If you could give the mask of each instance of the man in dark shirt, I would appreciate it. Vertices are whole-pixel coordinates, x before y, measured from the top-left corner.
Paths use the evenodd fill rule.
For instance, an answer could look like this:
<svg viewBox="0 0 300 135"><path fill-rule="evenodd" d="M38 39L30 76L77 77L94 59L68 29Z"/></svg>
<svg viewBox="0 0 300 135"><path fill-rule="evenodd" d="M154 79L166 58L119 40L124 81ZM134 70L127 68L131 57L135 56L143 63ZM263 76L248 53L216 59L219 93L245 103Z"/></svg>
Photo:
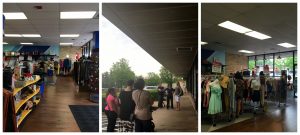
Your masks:
<svg viewBox="0 0 300 135"><path fill-rule="evenodd" d="M164 88L161 84L158 86L158 107L161 108L163 107L163 98L165 93Z"/></svg>
<svg viewBox="0 0 300 135"><path fill-rule="evenodd" d="M167 109L169 109L170 105L173 110L173 97L174 89L173 89L171 84L168 84L168 88L165 89L165 90L167 93Z"/></svg>

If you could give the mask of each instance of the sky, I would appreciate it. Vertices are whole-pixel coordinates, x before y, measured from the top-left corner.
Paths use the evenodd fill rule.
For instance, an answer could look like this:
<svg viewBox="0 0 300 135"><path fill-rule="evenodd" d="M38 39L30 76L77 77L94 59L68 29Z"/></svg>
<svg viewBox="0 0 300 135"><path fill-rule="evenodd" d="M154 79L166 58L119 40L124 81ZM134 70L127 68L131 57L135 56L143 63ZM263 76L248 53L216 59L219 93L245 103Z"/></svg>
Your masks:
<svg viewBox="0 0 300 135"><path fill-rule="evenodd" d="M129 66L131 67L131 70L135 72L136 76L140 76L141 75L145 77L146 77L147 73L152 72L159 73L159 71L162 65L157 61L150 55L145 51L130 38L115 26L108 20L103 16L102 15L100 31L102 35L100 35L100 68L101 74L107 71L109 71L113 64L114 63L118 61L122 58L126 58L129 62Z"/></svg>

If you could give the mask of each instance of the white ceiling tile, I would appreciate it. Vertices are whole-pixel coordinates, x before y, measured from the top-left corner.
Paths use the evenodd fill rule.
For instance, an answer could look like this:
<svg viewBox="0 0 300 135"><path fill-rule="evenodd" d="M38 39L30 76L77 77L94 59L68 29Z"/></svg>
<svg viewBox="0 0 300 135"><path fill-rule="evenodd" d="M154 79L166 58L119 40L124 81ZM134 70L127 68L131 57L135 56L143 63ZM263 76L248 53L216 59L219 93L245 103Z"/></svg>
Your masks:
<svg viewBox="0 0 300 135"><path fill-rule="evenodd" d="M56 43L56 44L60 42L59 34L63 32L64 33L79 33L82 35L93 32L96 29L100 29L95 27L99 22L99 19L94 19L72 20L60 20L60 11L67 10L81 11L86 10L94 10L98 12L99 8L98 4L92 3L85 4L83 3L66 3L62 4L54 3L20 3L16 4L12 3L6 3L2 6L4 11L16 12L17 11L24 12L28 19L26 20L5 20L5 33L20 33L37 34L41 34L42 37L38 39L18 38L8 38L10 39L4 37L5 40L9 40L11 42L17 42L24 41L28 42L33 41L39 44L52 43L50 44ZM42 6L42 10L37 10L34 6ZM80 41L84 39L74 39L78 42L82 42ZM64 40L72 40L70 39L61 39Z"/></svg>

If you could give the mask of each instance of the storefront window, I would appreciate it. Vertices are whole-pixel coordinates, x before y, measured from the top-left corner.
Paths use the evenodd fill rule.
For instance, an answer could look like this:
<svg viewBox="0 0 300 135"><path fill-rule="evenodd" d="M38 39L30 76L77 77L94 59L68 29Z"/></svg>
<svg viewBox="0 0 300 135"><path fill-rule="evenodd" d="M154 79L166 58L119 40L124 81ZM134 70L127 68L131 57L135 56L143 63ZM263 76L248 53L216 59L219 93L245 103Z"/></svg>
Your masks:
<svg viewBox="0 0 300 135"><path fill-rule="evenodd" d="M295 72L294 77L297 77L297 51L295 51L294 54L294 65L295 63L294 68L295 71L294 74Z"/></svg>
<svg viewBox="0 0 300 135"><path fill-rule="evenodd" d="M294 54L295 58L294 59L294 63L297 64L297 51L295 51Z"/></svg>
<svg viewBox="0 0 300 135"><path fill-rule="evenodd" d="M249 56L248 65L249 70L253 70L255 67L255 56L251 56L250 58Z"/></svg>
<svg viewBox="0 0 300 135"><path fill-rule="evenodd" d="M288 74L286 75L291 75L292 77L293 73L293 57L292 52L287 52L289 53L281 53L275 54L275 76L281 76L281 72L284 71Z"/></svg>
<svg viewBox="0 0 300 135"><path fill-rule="evenodd" d="M262 55L258 55L260 56L256 56L256 69L257 67L256 71L256 75L259 75L259 72L263 71L264 63L264 56Z"/></svg>
<svg viewBox="0 0 300 135"><path fill-rule="evenodd" d="M274 59L273 58L273 54L268 54L270 55L265 55L265 71L267 67L268 69L269 70L264 72L269 72L266 74L270 74L268 75L272 77L274 73L273 70L273 65Z"/></svg>

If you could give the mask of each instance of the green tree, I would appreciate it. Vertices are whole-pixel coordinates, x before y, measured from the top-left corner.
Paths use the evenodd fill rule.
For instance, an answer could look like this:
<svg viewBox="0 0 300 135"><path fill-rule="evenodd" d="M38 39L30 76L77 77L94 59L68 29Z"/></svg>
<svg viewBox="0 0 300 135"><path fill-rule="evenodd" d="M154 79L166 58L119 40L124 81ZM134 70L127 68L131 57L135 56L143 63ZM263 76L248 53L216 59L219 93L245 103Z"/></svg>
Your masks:
<svg viewBox="0 0 300 135"><path fill-rule="evenodd" d="M107 88L112 87L112 84L110 78L111 80L110 75L110 73L109 72L106 72L102 73L102 86L103 88Z"/></svg>
<svg viewBox="0 0 300 135"><path fill-rule="evenodd" d="M173 74L168 70L164 67L161 67L160 72L160 74L159 72L162 82L170 84L174 83L173 82Z"/></svg>
<svg viewBox="0 0 300 135"><path fill-rule="evenodd" d="M164 67L161 67L159 75L160 75L161 81L161 82L165 83L170 84L174 83L180 80L181 80L181 78L176 76L176 75L173 74L168 70Z"/></svg>
<svg viewBox="0 0 300 135"><path fill-rule="evenodd" d="M174 75L173 76L173 83L175 83L181 80L182 80L182 78L178 76Z"/></svg>
<svg viewBox="0 0 300 135"><path fill-rule="evenodd" d="M114 85L115 86L120 88L126 85L126 82L131 79L133 79L135 78L135 74L131 69L129 66L129 61L123 58L117 62L113 64L110 70L110 75L111 79L110 79Z"/></svg>
<svg viewBox="0 0 300 135"><path fill-rule="evenodd" d="M253 60L249 60L248 65L248 66L251 71L254 67L255 69L255 61Z"/></svg>
<svg viewBox="0 0 300 135"><path fill-rule="evenodd" d="M286 58L276 59L275 60L275 67L281 70L284 70L289 69L289 70L293 69L293 57L284 57Z"/></svg>
<svg viewBox="0 0 300 135"><path fill-rule="evenodd" d="M161 81L160 76L157 74L153 72L149 72L147 76L147 77L146 81L145 79L146 85L151 86L157 86Z"/></svg>

